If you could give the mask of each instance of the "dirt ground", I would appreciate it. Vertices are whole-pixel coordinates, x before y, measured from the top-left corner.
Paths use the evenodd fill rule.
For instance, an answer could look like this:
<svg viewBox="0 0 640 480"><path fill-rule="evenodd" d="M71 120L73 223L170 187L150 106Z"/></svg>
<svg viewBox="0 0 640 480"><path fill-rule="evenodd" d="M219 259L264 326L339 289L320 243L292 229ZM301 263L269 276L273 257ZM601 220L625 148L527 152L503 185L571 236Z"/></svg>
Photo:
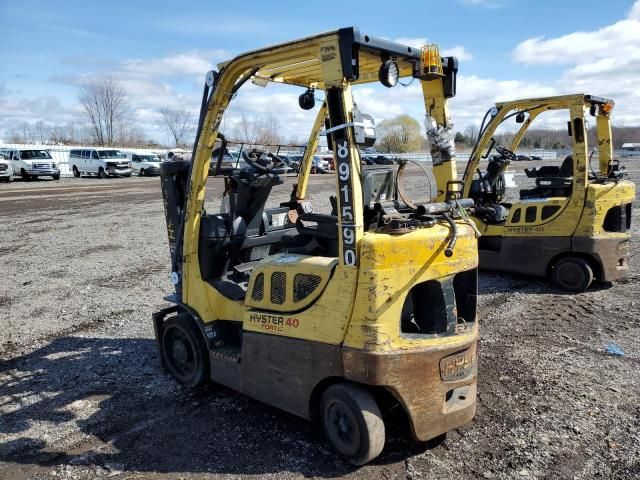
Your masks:
<svg viewBox="0 0 640 480"><path fill-rule="evenodd" d="M150 314L166 304L161 298L171 292L168 249L158 179L82 179L0 184L0 479L115 479L278 478L430 479L521 478L640 478L640 295L639 252L640 204L634 204L630 275L626 280L570 296L553 289L543 280L483 272L480 279L481 337L477 416L471 424L449 433L444 442L416 445L401 437L390 438L381 457L361 469L350 466L329 450L317 428L302 420L219 386L195 393L180 387L159 367ZM331 176L314 176L310 190L325 201L334 181ZM605 350L612 341L624 351L624 356L609 355ZM213 197L220 192L220 180L209 179ZM631 179L640 181L640 165L631 165ZM278 196L284 198L292 186L289 178Z"/></svg>

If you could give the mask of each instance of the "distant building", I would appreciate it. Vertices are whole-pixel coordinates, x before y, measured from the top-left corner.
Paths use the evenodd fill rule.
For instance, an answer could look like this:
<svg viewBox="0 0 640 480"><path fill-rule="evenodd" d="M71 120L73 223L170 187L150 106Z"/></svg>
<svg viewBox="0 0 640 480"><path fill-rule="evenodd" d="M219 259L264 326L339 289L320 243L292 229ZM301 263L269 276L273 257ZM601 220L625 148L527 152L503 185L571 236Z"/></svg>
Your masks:
<svg viewBox="0 0 640 480"><path fill-rule="evenodd" d="M621 148L623 151L628 152L640 152L640 143L624 143Z"/></svg>

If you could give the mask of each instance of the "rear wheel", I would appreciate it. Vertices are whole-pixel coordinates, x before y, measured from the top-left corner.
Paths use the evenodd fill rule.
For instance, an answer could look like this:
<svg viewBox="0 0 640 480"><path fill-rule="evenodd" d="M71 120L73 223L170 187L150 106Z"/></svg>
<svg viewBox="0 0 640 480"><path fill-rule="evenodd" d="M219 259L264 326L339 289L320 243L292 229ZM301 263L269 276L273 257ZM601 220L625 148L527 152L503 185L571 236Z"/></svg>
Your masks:
<svg viewBox="0 0 640 480"><path fill-rule="evenodd" d="M74 177L79 178L81 176L81 172L79 171L75 165L74 164L72 171L73 169L73 175Z"/></svg>
<svg viewBox="0 0 640 480"><path fill-rule="evenodd" d="M569 291L578 293L584 291L590 286L593 281L594 277L593 269L587 260L579 257L563 257L553 264L551 274L553 283L558 287Z"/></svg>
<svg viewBox="0 0 640 480"><path fill-rule="evenodd" d="M97 177L101 179L106 177L106 173L104 169L101 167L100 167L97 174Z"/></svg>
<svg viewBox="0 0 640 480"><path fill-rule="evenodd" d="M346 457L353 465L362 465L377 457L382 451L385 441L385 428L379 408L371 394L359 385L348 383L341 383L330 386L323 394L321 401L321 416L323 428L328 441L334 449Z"/></svg>
<svg viewBox="0 0 640 480"><path fill-rule="evenodd" d="M177 315L166 322L163 326L161 348L161 352L164 364L169 373L180 383L189 387L195 387L205 384L209 379L209 362L206 347L202 335L188 315Z"/></svg>

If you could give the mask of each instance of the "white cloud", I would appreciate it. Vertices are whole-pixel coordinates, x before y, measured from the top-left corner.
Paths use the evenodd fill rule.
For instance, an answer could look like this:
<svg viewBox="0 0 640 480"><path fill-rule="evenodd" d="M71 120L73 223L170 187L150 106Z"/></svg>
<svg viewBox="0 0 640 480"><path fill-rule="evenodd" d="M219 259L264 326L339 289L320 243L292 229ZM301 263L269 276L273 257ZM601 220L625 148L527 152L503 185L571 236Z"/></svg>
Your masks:
<svg viewBox="0 0 640 480"><path fill-rule="evenodd" d="M514 60L519 63L544 65L549 64L575 64L583 62L592 62L605 58L635 56L640 48L640 0L634 4L627 18L594 31L578 31L554 38L536 37L528 39L517 45L512 54Z"/></svg>
<svg viewBox="0 0 640 480"><path fill-rule="evenodd" d="M444 57L449 56L453 56L457 57L461 61L467 61L473 59L473 55L465 49L465 47L461 45L443 49L440 53Z"/></svg>
<svg viewBox="0 0 640 480"><path fill-rule="evenodd" d="M167 77L189 75L200 75L203 79L207 71L214 67L217 62L229 56L229 54L223 50L211 50L207 51L197 50L193 50L161 58L145 60L143 59L135 59L127 60L121 64L121 69L124 74L140 75L146 77Z"/></svg>
<svg viewBox="0 0 640 480"><path fill-rule="evenodd" d="M535 37L521 42L512 52L513 59L517 62L542 68L541 65L565 65L564 71L558 66L557 79L554 83L557 93L588 93L612 98L617 102L612 119L618 123L640 123L640 114L636 107L640 101L640 92L637 87L637 80L640 75L640 1L636 1L627 14L626 18L596 30L574 32L554 38Z"/></svg>
<svg viewBox="0 0 640 480"><path fill-rule="evenodd" d="M444 48L439 51L442 57L451 56L456 56L461 61L471 60L474 56L464 48L461 44L450 48ZM423 46L429 43L428 39L424 37L402 37L394 40L395 42L410 46L419 49Z"/></svg>

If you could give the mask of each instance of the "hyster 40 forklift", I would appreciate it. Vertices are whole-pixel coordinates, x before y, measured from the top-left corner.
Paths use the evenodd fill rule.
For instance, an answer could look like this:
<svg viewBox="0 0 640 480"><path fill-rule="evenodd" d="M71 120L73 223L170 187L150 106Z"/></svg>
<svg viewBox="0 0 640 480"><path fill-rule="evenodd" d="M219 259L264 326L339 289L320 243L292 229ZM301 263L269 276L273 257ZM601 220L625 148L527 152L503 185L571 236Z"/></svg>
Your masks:
<svg viewBox="0 0 640 480"><path fill-rule="evenodd" d="M610 118L614 104L613 100L589 95L576 94L564 96L520 100L498 103L487 112L464 174L464 195L473 198L476 204L473 217L482 235L479 241L480 267L484 268L551 278L556 286L575 293L586 290L594 280L606 282L623 277L629 271L627 262L632 203L635 197L635 185L623 179L624 171L613 157ZM568 133L572 143L572 154L563 159L561 165L545 165L524 170L527 177L536 183L532 188L521 189L515 202L505 201L505 171L510 162L518 159L515 152L528 129L540 114L559 111L567 116ZM497 145L494 136L496 129L510 119L521 125L517 130L509 147ZM597 144L598 168L592 168L592 157L596 150L588 150L587 113L595 119L595 136ZM480 158L488 160L485 173L479 169Z"/></svg>
<svg viewBox="0 0 640 480"><path fill-rule="evenodd" d="M476 320L477 272L477 239L464 209L473 203L462 198L454 175L443 193L425 183L423 190L433 189L428 202L415 203L398 186L399 166L361 167L359 147L370 146L375 137L369 117L355 109L351 85L379 81L390 87L401 77L415 77L422 85L426 111L442 130L450 128L446 100L455 95L456 58L441 58L434 45L419 49L362 34L356 28L347 28L243 54L208 72L192 164L166 161L160 171L176 293L169 298L176 304L154 314L154 326L164 367L182 384L195 387L210 380L297 415L320 422L331 445L355 464L364 464L379 455L385 443L385 418L395 412L407 420L408 431L419 441L433 439L472 420L476 406L477 350L478 326ZM290 200L268 209L266 203L273 187L284 182L271 154L246 157L246 169L221 168L227 140L219 130L224 113L238 90L249 80L268 87L270 81L303 89L298 102L303 109L313 109L318 90L324 95ZM305 195L320 130L326 130L335 158L335 197L331 197L332 213L315 213ZM205 210L205 191L212 152L218 174L224 178L225 190L220 214ZM441 179L453 172L454 157L443 157L434 174Z"/></svg>

